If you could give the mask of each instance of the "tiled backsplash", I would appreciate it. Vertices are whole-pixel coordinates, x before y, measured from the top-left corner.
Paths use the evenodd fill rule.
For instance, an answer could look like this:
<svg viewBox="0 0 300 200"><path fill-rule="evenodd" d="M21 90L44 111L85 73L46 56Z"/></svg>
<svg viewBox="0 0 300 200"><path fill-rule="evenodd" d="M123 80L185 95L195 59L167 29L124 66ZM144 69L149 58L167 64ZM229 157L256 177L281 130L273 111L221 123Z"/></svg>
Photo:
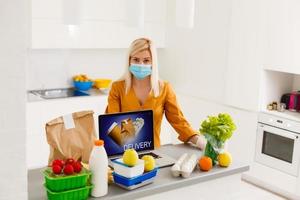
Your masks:
<svg viewBox="0 0 300 200"><path fill-rule="evenodd" d="M107 78L115 80L119 79L123 74L126 61L127 49L60 49L46 50L32 50L28 53L30 57L26 72L26 90L57 88L64 88L72 85L72 76L79 74L86 74L92 78ZM158 48L158 60L162 50ZM163 68L160 65L160 72L162 73Z"/></svg>
<svg viewBox="0 0 300 200"><path fill-rule="evenodd" d="M59 49L53 50L32 50L30 53L30 60L27 69L27 84L26 86L27 90L51 88L62 88L72 86L72 76L78 74L86 74L92 78L109 78L114 80L119 78L123 72L127 50L125 49L116 49L94 50L81 50Z"/></svg>

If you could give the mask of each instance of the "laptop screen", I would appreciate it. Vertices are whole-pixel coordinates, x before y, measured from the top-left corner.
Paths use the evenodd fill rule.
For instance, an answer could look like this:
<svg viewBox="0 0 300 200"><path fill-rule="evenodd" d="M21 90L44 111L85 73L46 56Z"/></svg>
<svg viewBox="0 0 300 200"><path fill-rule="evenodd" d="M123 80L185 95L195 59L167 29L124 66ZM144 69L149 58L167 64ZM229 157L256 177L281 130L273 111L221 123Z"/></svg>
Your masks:
<svg viewBox="0 0 300 200"><path fill-rule="evenodd" d="M104 146L108 156L118 155L123 153L127 149L132 148L136 150L136 151L153 150L154 148L153 123L153 114L152 110L143 110L145 111L130 112L99 115L98 119L99 127L99 138L104 140Z"/></svg>

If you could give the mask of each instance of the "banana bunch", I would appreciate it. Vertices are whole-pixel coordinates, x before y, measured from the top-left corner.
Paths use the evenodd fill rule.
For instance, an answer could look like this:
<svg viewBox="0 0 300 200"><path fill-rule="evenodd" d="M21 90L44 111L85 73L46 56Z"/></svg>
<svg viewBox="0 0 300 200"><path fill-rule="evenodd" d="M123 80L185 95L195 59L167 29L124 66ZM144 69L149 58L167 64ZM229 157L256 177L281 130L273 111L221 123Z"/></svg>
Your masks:
<svg viewBox="0 0 300 200"><path fill-rule="evenodd" d="M78 74L80 75L76 75L73 77L73 81L80 82L89 82L93 80L91 79L86 75L84 74Z"/></svg>

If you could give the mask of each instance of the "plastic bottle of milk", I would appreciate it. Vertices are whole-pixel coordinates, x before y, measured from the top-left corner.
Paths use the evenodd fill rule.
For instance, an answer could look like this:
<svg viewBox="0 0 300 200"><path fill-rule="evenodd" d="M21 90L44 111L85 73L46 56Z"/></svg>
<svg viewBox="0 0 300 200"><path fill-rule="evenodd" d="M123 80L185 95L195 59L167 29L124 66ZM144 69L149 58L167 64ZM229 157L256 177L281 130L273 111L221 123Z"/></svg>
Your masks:
<svg viewBox="0 0 300 200"><path fill-rule="evenodd" d="M108 191L108 159L107 154L104 147L104 141L102 140L95 140L95 145L91 153L89 161L89 167L92 173L92 177L91 181L94 186L92 190L91 195L94 197L100 197L106 195Z"/></svg>

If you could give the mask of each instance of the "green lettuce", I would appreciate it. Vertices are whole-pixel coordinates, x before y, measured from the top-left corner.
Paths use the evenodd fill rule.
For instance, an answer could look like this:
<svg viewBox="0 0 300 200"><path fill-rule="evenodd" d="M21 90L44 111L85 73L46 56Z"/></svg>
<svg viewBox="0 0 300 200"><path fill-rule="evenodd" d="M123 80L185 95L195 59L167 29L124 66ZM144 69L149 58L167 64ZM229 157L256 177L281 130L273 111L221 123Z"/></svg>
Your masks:
<svg viewBox="0 0 300 200"><path fill-rule="evenodd" d="M236 126L233 121L230 115L225 113L221 113L217 115L219 116L208 116L208 119L204 120L201 125L200 132L208 136L209 134L213 138L219 142L223 143L232 136L233 132L236 130Z"/></svg>

